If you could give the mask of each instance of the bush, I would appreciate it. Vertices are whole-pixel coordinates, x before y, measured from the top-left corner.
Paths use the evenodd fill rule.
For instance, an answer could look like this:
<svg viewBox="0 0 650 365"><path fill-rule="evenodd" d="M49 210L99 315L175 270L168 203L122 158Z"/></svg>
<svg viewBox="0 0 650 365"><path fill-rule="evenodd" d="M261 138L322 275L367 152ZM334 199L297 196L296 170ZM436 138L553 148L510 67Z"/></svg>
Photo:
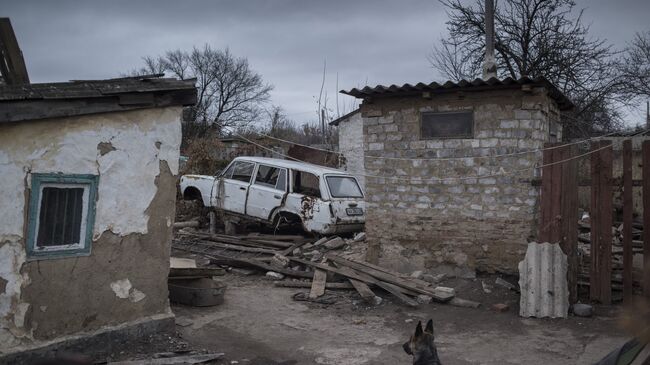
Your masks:
<svg viewBox="0 0 650 365"><path fill-rule="evenodd" d="M216 156L220 155L217 152L225 146L216 138L202 137L204 138L197 138L190 141L184 155L189 159L184 165L181 174L193 174L208 175L212 176L217 174L221 170L226 167L229 161L220 159Z"/></svg>

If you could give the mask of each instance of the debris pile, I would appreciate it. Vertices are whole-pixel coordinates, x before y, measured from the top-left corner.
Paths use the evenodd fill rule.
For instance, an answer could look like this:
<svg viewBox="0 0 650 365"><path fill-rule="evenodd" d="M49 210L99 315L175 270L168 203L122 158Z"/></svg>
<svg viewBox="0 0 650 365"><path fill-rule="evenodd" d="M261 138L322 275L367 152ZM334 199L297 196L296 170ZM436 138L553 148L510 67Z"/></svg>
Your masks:
<svg viewBox="0 0 650 365"><path fill-rule="evenodd" d="M589 286L589 276L591 261L591 228L589 215L585 214L578 222L578 226L579 232L578 236L579 268L579 285ZM623 223L616 221L612 228L612 289L618 291L622 290L623 254ZM643 224L637 221L633 221L632 226L632 245L633 255L643 256ZM634 287L640 287L640 272L635 274L636 268L633 268ZM643 262L642 256L637 262Z"/></svg>
<svg viewBox="0 0 650 365"><path fill-rule="evenodd" d="M361 233L350 239L344 239L340 237L324 237L317 240L295 235L273 235L253 234L236 236L193 232L182 229L173 243L174 249L199 255L209 259L211 264L227 267L264 272L266 278L273 280L278 287L309 288L309 293L300 295L296 300L306 300L325 303L324 297L326 289L355 290L368 305L379 305L383 299L376 294L376 290L380 289L390 294L402 304L413 307L426 303L434 302L445 303L451 301L455 295L454 289L434 285L418 278L394 272L382 267L341 255L339 251L357 242L365 240L365 234ZM283 280L287 277L292 277L293 281Z"/></svg>

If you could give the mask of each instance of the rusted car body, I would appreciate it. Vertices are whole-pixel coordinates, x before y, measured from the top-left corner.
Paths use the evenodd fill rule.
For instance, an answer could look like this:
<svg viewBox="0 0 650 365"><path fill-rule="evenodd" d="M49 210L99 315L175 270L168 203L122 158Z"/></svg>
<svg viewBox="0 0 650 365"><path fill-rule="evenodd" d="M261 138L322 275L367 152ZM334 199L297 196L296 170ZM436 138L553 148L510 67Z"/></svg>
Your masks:
<svg viewBox="0 0 650 365"><path fill-rule="evenodd" d="M299 221L305 231L320 234L331 234L361 231L365 222L365 206L363 193L355 177L343 171L311 164L278 159L255 157L238 157L231 162L228 167L214 177L201 175L185 175L181 177L180 189L185 199L199 199L206 206L221 210L225 213L274 225Z"/></svg>

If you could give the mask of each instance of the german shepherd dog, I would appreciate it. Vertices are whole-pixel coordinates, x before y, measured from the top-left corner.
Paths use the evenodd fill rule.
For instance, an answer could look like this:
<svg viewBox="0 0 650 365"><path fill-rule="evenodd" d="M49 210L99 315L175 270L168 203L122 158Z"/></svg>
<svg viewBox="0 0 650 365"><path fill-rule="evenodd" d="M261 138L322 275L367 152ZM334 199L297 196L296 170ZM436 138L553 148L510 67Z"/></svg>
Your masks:
<svg viewBox="0 0 650 365"><path fill-rule="evenodd" d="M419 321L416 327L414 335L412 335L409 341L403 344L403 348L406 353L413 356L413 365L441 365L440 358L439 360L434 342L433 322L431 319L427 322L426 327L423 332L421 322Z"/></svg>

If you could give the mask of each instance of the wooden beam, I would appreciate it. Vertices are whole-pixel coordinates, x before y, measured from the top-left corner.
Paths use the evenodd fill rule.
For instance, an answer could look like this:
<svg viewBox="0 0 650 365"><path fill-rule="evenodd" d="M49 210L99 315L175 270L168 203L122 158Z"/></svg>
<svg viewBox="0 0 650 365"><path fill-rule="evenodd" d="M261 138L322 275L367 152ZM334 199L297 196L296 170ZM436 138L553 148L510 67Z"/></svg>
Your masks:
<svg viewBox="0 0 650 365"><path fill-rule="evenodd" d="M315 299L325 294L326 285L327 271L320 269L315 269L311 289L309 295L309 299Z"/></svg>
<svg viewBox="0 0 650 365"><path fill-rule="evenodd" d="M19 47L14 31L9 18L0 18L0 71L6 83L12 85L28 84L30 83L22 52Z"/></svg>
<svg viewBox="0 0 650 365"><path fill-rule="evenodd" d="M593 185L591 191L591 224L592 230L591 241L590 299L599 301L604 304L611 304L611 255L612 233L611 229L613 221L612 216L613 203L612 198L612 154L611 141L601 141L592 142L591 149L591 172ZM609 145L609 148L603 148Z"/></svg>
<svg viewBox="0 0 650 365"><path fill-rule="evenodd" d="M630 139L623 141L623 232L623 301L630 302L633 290L633 277L632 273L633 265L633 247L632 243L633 221L633 201L632 170L632 142Z"/></svg>
<svg viewBox="0 0 650 365"><path fill-rule="evenodd" d="M576 155L578 150L574 144L569 146L565 146L560 149L560 160L568 160L561 164L561 205L560 210L561 220L559 230L560 245L563 251L567 255L568 263L567 278L569 290L569 297L570 303L576 303L578 300L578 289L577 285L578 275L578 257L577 253L578 233L577 225L579 205L578 198L578 159L569 160Z"/></svg>

